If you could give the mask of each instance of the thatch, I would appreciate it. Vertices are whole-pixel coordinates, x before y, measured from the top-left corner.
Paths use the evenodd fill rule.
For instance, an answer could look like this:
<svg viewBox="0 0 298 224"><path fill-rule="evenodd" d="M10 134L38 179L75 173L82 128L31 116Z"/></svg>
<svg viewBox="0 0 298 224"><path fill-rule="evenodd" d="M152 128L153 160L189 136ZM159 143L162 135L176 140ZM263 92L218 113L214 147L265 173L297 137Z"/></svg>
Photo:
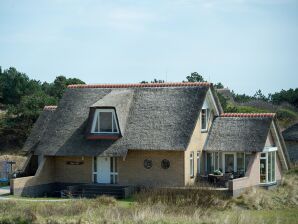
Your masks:
<svg viewBox="0 0 298 224"><path fill-rule="evenodd" d="M53 106L49 106L51 107L45 107L44 110L43 110L35 123L32 128L30 134L25 143L22 149L23 151L27 151L34 150L35 148L38 144L43 135L46 130L54 112L56 108Z"/></svg>
<svg viewBox="0 0 298 224"><path fill-rule="evenodd" d="M209 151L236 151L255 152L259 152L263 150L270 128L273 118L271 117L217 117L214 121L211 128L204 150Z"/></svg>
<svg viewBox="0 0 298 224"><path fill-rule="evenodd" d="M125 89L105 88L71 88L67 89L46 129L44 134L35 150L35 154L67 156L125 155L128 149L149 150L186 150L188 144L209 86L191 86L134 88ZM85 132L89 111L91 106L115 106L121 130L122 136L119 140L87 140L85 136Z"/></svg>
<svg viewBox="0 0 298 224"><path fill-rule="evenodd" d="M297 141L298 143L298 123L297 123L293 125L288 128L282 132L282 134L284 138L285 141Z"/></svg>

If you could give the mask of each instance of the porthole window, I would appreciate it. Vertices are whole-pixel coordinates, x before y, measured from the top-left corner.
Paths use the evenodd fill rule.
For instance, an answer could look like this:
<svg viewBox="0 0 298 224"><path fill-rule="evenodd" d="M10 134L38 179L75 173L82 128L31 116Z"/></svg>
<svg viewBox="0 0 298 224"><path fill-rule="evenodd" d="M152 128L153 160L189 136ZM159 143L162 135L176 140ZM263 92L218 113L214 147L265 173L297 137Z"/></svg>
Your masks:
<svg viewBox="0 0 298 224"><path fill-rule="evenodd" d="M161 167L164 169L168 169L170 166L170 161L166 159L163 159L161 162Z"/></svg>
<svg viewBox="0 0 298 224"><path fill-rule="evenodd" d="M146 169L150 169L152 166L152 160L148 159L145 159L144 162L144 166Z"/></svg>

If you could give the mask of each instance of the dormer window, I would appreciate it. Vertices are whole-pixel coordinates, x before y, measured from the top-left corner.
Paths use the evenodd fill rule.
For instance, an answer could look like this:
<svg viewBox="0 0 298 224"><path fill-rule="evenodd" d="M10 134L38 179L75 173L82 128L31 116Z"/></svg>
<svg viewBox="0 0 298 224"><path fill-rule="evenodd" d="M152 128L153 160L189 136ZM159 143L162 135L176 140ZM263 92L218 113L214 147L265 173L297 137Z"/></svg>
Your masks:
<svg viewBox="0 0 298 224"><path fill-rule="evenodd" d="M91 132L91 133L98 134L118 134L119 132L118 124L117 123L114 109L96 109L94 116Z"/></svg>

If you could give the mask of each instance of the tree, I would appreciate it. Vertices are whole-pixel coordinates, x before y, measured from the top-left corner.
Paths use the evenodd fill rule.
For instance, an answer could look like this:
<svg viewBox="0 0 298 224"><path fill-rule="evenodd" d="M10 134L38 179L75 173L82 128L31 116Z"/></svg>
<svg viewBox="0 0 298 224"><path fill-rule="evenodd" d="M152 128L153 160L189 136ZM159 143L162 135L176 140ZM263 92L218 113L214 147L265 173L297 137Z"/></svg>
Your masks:
<svg viewBox="0 0 298 224"><path fill-rule="evenodd" d="M257 91L256 92L253 97L258 100L267 101L268 101L268 100L265 95L264 95L260 89Z"/></svg>
<svg viewBox="0 0 298 224"><path fill-rule="evenodd" d="M154 79L154 80L150 82L152 83L165 83L165 81L164 80L160 80Z"/></svg>
<svg viewBox="0 0 298 224"><path fill-rule="evenodd" d="M1 93L0 95L2 95L1 103L6 104L11 104L16 105L19 103L22 96L30 94L33 92L41 90L40 89L40 85L39 81L31 80L29 78L26 74L18 72L15 68L11 67L0 74L0 89Z"/></svg>
<svg viewBox="0 0 298 224"><path fill-rule="evenodd" d="M276 93L270 95L269 98L270 101L275 104L280 104L284 102L287 102L291 104L297 108L298 108L298 88L294 89L290 88L289 90L281 90L280 92L276 92Z"/></svg>
<svg viewBox="0 0 298 224"><path fill-rule="evenodd" d="M220 82L216 83L218 84L214 84L214 87L217 89L223 89L224 87L224 85Z"/></svg>
<svg viewBox="0 0 298 224"><path fill-rule="evenodd" d="M191 73L189 76L186 77L188 83L189 82L205 82L204 78L199 74L196 72Z"/></svg>
<svg viewBox="0 0 298 224"><path fill-rule="evenodd" d="M28 95L22 97L20 103L17 105L11 105L8 110L8 113L15 116L20 117L25 120L26 120L30 123L33 123L37 118L44 107L46 105L56 105L57 103L57 99L53 97L48 95L42 91L40 91L32 94Z"/></svg>
<svg viewBox="0 0 298 224"><path fill-rule="evenodd" d="M53 83L49 84L50 83L44 82L42 85L42 89L49 95L58 99L60 99L68 85L75 84L84 84L86 83L81 80L76 78L67 78L64 76L57 76Z"/></svg>

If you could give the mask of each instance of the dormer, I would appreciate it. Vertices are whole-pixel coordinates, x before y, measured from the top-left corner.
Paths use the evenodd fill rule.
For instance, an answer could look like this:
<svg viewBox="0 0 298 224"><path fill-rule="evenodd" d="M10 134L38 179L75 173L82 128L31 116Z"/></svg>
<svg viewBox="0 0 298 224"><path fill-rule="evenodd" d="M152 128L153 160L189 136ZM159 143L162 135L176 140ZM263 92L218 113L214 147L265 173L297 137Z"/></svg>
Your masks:
<svg viewBox="0 0 298 224"><path fill-rule="evenodd" d="M119 128L119 124L117 114L115 108L111 107L91 107L90 109L89 116L88 125L86 133L86 138L90 140L104 139L115 140L121 137L121 133Z"/></svg>

